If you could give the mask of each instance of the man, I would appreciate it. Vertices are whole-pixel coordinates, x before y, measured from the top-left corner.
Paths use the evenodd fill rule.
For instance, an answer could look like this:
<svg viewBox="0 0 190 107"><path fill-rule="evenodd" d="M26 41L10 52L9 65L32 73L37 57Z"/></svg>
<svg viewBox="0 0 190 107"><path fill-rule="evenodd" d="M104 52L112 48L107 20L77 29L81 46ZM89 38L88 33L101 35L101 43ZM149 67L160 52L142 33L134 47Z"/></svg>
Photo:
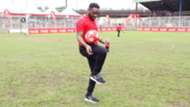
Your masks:
<svg viewBox="0 0 190 107"><path fill-rule="evenodd" d="M117 37L120 37L120 33L122 28L122 25L120 24L118 24L116 28L117 32Z"/></svg>
<svg viewBox="0 0 190 107"><path fill-rule="evenodd" d="M88 31L93 30L98 30L97 27L95 19L99 14L99 5L96 3L91 3L88 8L88 14L77 21L76 26L77 35L77 39L79 43L79 48L81 55L87 58L91 73L88 86L87 91L85 95L85 101L91 102L92 103L96 103L100 101L94 96L93 97L93 93L96 83L101 84L105 83L105 80L101 77L100 73L106 57L108 51L109 45L108 47L109 42L108 41L104 42L100 39L97 44L92 43L88 43L85 39L85 35ZM100 45L101 43L104 44L104 47Z"/></svg>

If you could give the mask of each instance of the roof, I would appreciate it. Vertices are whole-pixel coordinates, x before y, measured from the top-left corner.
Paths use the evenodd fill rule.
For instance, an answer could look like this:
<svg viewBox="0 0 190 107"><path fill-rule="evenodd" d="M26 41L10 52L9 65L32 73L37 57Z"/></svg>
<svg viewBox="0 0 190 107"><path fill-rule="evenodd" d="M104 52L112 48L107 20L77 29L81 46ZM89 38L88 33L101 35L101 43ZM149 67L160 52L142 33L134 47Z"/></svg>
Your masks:
<svg viewBox="0 0 190 107"><path fill-rule="evenodd" d="M179 11L179 4L180 4L179 0L162 0L158 1L151 1L143 2L143 1L139 3L143 5L152 11L167 11L174 12ZM181 0L183 1L182 5L183 3L182 8L183 6L182 10L185 11L189 11L190 9L190 5L189 7L190 3L190 0Z"/></svg>
<svg viewBox="0 0 190 107"><path fill-rule="evenodd" d="M79 16L80 14L76 12L71 8L67 7L64 11L63 9L63 12L56 12L56 14L68 15Z"/></svg>
<svg viewBox="0 0 190 107"><path fill-rule="evenodd" d="M138 10L138 12L137 12L134 10L100 10L100 17L104 16L108 16L107 15L111 17L127 17L132 13L137 13L141 15L142 16L150 16L148 15L152 13L149 11L144 11ZM82 14L86 14L88 12L85 10L76 10L78 14L79 12L82 16Z"/></svg>
<svg viewBox="0 0 190 107"><path fill-rule="evenodd" d="M43 12L42 12L36 9L36 11L32 11L24 10L23 11L17 10L11 10L5 9L3 13L7 15L22 16L24 16L28 14L32 16L47 16L51 15L56 16L77 16L77 17L81 15L79 14L72 9L71 8L67 8L61 12L57 12L56 10L50 11L51 10Z"/></svg>

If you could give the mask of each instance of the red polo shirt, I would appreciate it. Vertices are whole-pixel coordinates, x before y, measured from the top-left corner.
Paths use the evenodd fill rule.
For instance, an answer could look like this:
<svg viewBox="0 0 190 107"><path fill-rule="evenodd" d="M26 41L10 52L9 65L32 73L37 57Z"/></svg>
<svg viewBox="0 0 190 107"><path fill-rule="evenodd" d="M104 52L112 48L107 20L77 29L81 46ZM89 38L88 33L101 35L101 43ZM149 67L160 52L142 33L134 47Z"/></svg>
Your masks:
<svg viewBox="0 0 190 107"><path fill-rule="evenodd" d="M83 39L85 42L86 42L84 38L85 34L90 30L97 30L97 28L96 21L89 18L91 17L88 16L84 16L78 20L76 24L76 31L78 32L82 32L82 34L80 35ZM82 45L79 41L79 45L82 46Z"/></svg>

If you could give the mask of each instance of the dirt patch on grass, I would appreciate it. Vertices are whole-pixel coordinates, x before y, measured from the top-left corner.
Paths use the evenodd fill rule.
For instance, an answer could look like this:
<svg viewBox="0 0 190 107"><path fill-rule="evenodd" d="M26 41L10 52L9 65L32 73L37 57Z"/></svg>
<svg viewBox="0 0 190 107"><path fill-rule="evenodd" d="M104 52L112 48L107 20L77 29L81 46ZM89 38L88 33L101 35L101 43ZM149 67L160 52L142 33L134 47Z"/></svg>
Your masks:
<svg viewBox="0 0 190 107"><path fill-rule="evenodd" d="M168 107L189 107L190 105L187 103L179 101L168 101L167 103Z"/></svg>

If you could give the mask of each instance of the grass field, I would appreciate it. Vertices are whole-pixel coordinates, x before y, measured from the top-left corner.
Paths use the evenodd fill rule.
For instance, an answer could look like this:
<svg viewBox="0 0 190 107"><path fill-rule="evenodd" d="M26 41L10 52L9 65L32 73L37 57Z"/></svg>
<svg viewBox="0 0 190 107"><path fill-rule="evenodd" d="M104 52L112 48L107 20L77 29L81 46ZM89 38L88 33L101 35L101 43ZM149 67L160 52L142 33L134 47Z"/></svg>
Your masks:
<svg viewBox="0 0 190 107"><path fill-rule="evenodd" d="M28 36L16 34L0 34L0 107L190 107L190 33L170 33L126 32L121 34L121 38L117 38L115 33L101 33L102 37L110 39L111 43L111 48L103 69L102 72L103 77L107 80L107 84L103 85L98 85L95 90L95 95L102 101L98 104L91 104L84 102L83 98L87 86L89 71L86 59L79 54L77 43L74 34L37 35L28 37Z"/></svg>

